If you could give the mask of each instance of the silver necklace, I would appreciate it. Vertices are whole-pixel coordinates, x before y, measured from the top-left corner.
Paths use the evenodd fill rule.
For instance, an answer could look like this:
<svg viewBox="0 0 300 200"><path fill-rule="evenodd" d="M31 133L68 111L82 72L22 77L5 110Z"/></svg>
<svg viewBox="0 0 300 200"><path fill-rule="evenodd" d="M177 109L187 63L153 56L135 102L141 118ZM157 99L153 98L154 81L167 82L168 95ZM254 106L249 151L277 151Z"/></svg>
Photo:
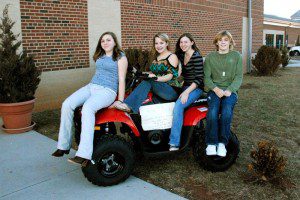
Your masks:
<svg viewBox="0 0 300 200"><path fill-rule="evenodd" d="M218 56L217 55L218 59L218 65L223 67L223 69L221 73L222 78L223 77L227 76L226 75L225 69L227 69L228 63L227 65L227 60L228 56L227 56L229 52L227 53L226 53L225 57L225 61L221 61L221 56L219 52L217 52Z"/></svg>

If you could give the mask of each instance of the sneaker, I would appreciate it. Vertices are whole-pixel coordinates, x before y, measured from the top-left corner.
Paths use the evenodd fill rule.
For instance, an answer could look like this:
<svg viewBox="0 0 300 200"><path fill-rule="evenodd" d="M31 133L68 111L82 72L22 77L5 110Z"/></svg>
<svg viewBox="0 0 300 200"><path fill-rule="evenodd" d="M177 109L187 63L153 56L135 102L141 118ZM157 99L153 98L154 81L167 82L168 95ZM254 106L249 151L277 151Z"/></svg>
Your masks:
<svg viewBox="0 0 300 200"><path fill-rule="evenodd" d="M175 151L179 150L179 147L174 146L170 146L169 151Z"/></svg>
<svg viewBox="0 0 300 200"><path fill-rule="evenodd" d="M211 156L213 155L217 155L216 146L214 145L207 145L206 151L206 155Z"/></svg>
<svg viewBox="0 0 300 200"><path fill-rule="evenodd" d="M227 151L224 144L223 143L219 143L218 146L217 151L217 155L221 157L225 157L227 152Z"/></svg>

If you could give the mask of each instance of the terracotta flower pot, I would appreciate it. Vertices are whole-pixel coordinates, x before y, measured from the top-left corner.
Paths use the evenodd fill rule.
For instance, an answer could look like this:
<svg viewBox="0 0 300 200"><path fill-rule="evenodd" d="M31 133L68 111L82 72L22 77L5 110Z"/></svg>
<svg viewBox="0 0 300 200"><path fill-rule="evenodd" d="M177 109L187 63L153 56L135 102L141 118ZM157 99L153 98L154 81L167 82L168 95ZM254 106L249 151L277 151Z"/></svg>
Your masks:
<svg viewBox="0 0 300 200"><path fill-rule="evenodd" d="M31 118L32 120L32 113L34 105L35 99L29 101L17 103L0 103L0 116L1 114L3 121L4 125L3 123L2 129L7 133L22 133L31 130L35 124L36 123L32 123Z"/></svg>

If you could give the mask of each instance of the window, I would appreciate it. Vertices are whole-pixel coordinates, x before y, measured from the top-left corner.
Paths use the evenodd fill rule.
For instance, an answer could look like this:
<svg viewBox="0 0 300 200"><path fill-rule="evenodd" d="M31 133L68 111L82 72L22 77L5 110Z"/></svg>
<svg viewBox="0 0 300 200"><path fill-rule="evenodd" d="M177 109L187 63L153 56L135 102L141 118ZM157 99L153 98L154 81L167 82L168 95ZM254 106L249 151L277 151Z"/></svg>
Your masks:
<svg viewBox="0 0 300 200"><path fill-rule="evenodd" d="M266 34L266 46L273 46L274 44L274 34Z"/></svg>
<svg viewBox="0 0 300 200"><path fill-rule="evenodd" d="M276 48L278 48L278 49L282 47L284 42L283 39L283 35L276 35Z"/></svg>

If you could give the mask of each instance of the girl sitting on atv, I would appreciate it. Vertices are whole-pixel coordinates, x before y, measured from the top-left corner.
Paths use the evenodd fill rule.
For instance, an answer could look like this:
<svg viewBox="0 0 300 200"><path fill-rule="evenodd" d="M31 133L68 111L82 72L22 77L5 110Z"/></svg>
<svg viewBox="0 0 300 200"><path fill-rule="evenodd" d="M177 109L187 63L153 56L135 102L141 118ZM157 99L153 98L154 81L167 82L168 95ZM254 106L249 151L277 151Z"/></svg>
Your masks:
<svg viewBox="0 0 300 200"><path fill-rule="evenodd" d="M147 97L150 90L155 94L161 98L170 101L174 101L178 98L178 94L172 86L177 86L176 76L178 78L178 59L176 55L171 53L169 49L169 38L167 34L163 33L157 33L153 38L152 54L154 54L155 58L152 63L150 67L150 72L145 72L149 74L149 78L156 77L156 80L152 79L142 81L124 101L123 103L115 105L116 108L123 111L128 112L138 113L139 109L143 102Z"/></svg>
<svg viewBox="0 0 300 200"><path fill-rule="evenodd" d="M204 87L203 79L204 75L203 70L203 59L198 48L197 47L192 35L188 33L183 33L179 38L176 44L176 48L175 52L179 59L182 65L182 74L184 81L183 88L182 92L176 102L173 113L173 119L171 131L169 144L170 146L169 150L174 151L178 150L180 145L181 132L183 123L184 109L200 97L203 91L203 85Z"/></svg>
<svg viewBox="0 0 300 200"><path fill-rule="evenodd" d="M125 81L127 69L127 58L121 49L114 33L110 32L105 32L100 37L93 57L96 64L96 71L90 83L78 90L70 96L63 102L61 110L61 118L57 148L57 149L51 156L59 157L69 153L72 141L72 130L74 111L76 107L83 105L82 110L82 123L80 143L75 157L67 160L71 162L81 164L86 161L91 159L93 151L94 128L95 120L95 113L101 109L110 106L114 101L118 93L118 100L112 105L116 105L123 101L125 93Z"/></svg>
<svg viewBox="0 0 300 200"><path fill-rule="evenodd" d="M215 37L213 43L216 47L216 51L209 54L205 60L204 71L205 77L204 79L205 85L209 90L207 98L208 106L206 133L206 142L207 146L206 150L206 154L210 156L219 155L217 156L225 157L227 152L226 147L231 136L230 128L233 115L233 110L237 100L237 92L242 82L243 73L242 62L242 58L239 52L232 50L234 45L235 44L231 34L227 31L220 31Z"/></svg>

